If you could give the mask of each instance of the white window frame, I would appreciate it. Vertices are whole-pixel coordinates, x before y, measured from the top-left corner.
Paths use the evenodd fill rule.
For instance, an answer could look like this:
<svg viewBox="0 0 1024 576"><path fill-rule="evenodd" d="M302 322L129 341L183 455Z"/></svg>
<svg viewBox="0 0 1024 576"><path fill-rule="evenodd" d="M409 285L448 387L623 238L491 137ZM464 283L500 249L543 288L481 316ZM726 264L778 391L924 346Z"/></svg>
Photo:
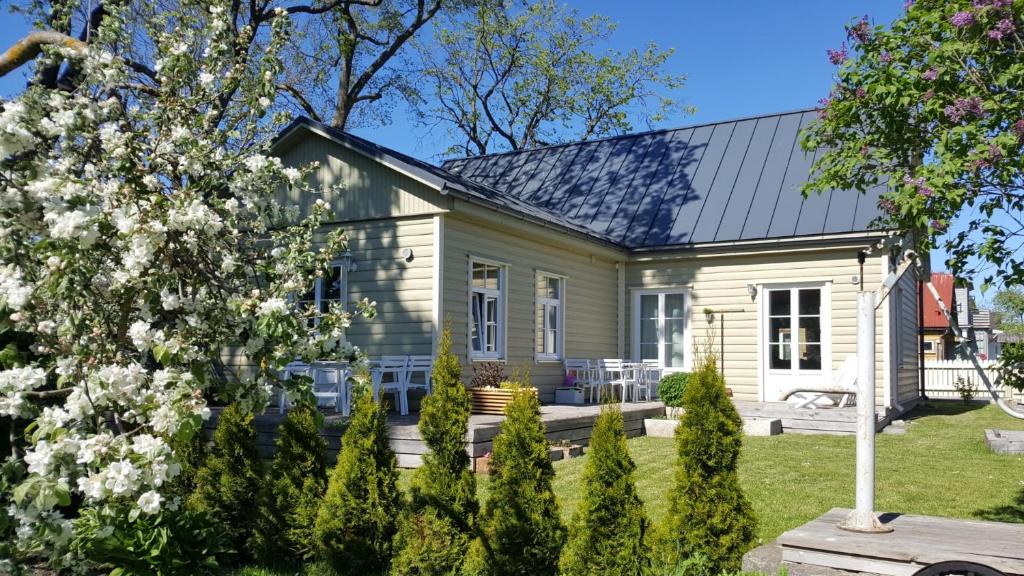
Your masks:
<svg viewBox="0 0 1024 576"><path fill-rule="evenodd" d="M340 288L339 300L343 309L348 310L348 270L349 262L345 260L338 259L330 261L329 268L338 268L340 272ZM324 282L325 278L321 276L315 279L313 289L313 298L312 303L316 312L313 318L313 328L318 327L322 315L321 304L324 300ZM306 302L293 293L289 296L293 306L297 306L299 302Z"/></svg>
<svg viewBox="0 0 1024 576"><path fill-rule="evenodd" d="M832 371L832 329L831 298L832 286L831 282L799 282L797 283L780 283L759 285L758 298L763 301L763 313L759 313L759 317L763 317L762 334L759 338L759 347L762 351L766 373L774 375L787 374L820 375L829 376ZM798 325L795 321L799 315L797 298L793 298L794 292L804 289L820 289L820 302L819 317L821 368L815 369L799 369L799 362L794 352L796 348L790 340L790 350L793 355L789 369L776 369L771 367L771 351L768 332L770 328L769 315L770 306L768 292L775 290L789 290L791 295L791 328Z"/></svg>
<svg viewBox="0 0 1024 576"><path fill-rule="evenodd" d="M565 301L567 276L538 270L536 270L534 288L535 294L535 304L534 349L536 362L548 362L561 361L565 356ZM537 339L539 330L543 340L548 330L548 310L549 306L555 306L557 319L555 347L556 345L556 353L537 352L538 344ZM558 280L559 291L558 298L541 297L538 293L541 279L554 279ZM537 325L537 312L542 306L544 310Z"/></svg>
<svg viewBox="0 0 1024 576"><path fill-rule="evenodd" d="M509 264L502 262L470 255L468 262L468 270L467 274L468 288L467 313L467 346L469 358L473 361L502 361L506 358L507 326L508 274ZM498 308L496 322L496 342L494 352L478 351L474 350L472 333L473 327L473 295L478 292L486 295L497 296ZM473 269L475 264L480 264L497 267L499 271L499 289L477 288L473 286ZM485 334L481 332L481 346L485 348L483 338Z"/></svg>
<svg viewBox="0 0 1024 576"><path fill-rule="evenodd" d="M642 296L658 295L658 325L657 329L658 341L658 363L660 368L667 372L673 372L680 371L687 372L692 370L693 360L691 320L691 290L687 287L675 287L671 288L655 288L633 289L632 336L632 355L634 361L642 361L640 341L641 323L641 302ZM683 309L683 329L684 361L682 367L670 367L665 365L665 295L682 294L684 298Z"/></svg>
<svg viewBox="0 0 1024 576"><path fill-rule="evenodd" d="M935 340L925 339L922 343L922 351L928 353L936 353Z"/></svg>

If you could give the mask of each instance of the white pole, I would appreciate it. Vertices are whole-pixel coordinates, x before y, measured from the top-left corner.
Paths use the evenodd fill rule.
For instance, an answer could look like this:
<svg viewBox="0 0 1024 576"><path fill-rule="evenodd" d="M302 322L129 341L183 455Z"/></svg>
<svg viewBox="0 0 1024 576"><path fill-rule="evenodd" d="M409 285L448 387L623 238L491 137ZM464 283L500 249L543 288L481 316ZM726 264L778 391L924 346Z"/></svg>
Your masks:
<svg viewBox="0 0 1024 576"><path fill-rule="evenodd" d="M892 529L882 525L876 516L874 510L875 450L876 419L875 406L875 292L858 292L857 321L857 357L858 361L857 390L856 490L856 507L840 525L844 529L860 532L888 532Z"/></svg>

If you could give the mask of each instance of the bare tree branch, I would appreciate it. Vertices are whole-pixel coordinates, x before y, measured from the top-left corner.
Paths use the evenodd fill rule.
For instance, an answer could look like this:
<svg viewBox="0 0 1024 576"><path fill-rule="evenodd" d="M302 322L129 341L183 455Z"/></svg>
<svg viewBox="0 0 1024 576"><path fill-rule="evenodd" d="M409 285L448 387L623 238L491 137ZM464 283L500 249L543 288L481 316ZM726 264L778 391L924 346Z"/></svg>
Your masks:
<svg viewBox="0 0 1024 576"><path fill-rule="evenodd" d="M0 78L32 60L41 53L44 47L48 45L66 48L79 52L86 48L85 42L56 31L36 31L30 33L5 51L0 57Z"/></svg>

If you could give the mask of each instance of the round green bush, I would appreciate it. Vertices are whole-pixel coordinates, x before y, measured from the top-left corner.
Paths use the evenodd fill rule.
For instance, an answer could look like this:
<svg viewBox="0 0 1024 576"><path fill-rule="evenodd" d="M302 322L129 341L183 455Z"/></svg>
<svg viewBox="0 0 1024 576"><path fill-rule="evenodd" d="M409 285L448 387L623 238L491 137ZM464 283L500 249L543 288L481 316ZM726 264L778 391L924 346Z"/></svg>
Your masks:
<svg viewBox="0 0 1024 576"><path fill-rule="evenodd" d="M665 375L660 381L658 390L658 394L663 403L667 406L674 407L682 407L685 390L690 378L690 373L681 372Z"/></svg>

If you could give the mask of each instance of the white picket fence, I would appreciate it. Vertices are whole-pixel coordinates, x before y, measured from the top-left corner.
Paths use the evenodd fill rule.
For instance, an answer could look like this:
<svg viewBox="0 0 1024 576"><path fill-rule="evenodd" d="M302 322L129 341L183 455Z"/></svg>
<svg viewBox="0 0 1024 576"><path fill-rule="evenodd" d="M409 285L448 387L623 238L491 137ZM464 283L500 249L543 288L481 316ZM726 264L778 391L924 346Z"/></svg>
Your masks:
<svg viewBox="0 0 1024 576"><path fill-rule="evenodd" d="M967 360L930 360L925 362L925 393L929 398L938 399L959 399L961 396L956 387L958 380L963 379L964 382L973 386L975 400L987 400L991 399L986 387L973 363ZM996 362L992 361L980 362L990 383L994 383L997 379ZM997 387L997 391L1004 397L1019 397L1019 393L1004 387Z"/></svg>

